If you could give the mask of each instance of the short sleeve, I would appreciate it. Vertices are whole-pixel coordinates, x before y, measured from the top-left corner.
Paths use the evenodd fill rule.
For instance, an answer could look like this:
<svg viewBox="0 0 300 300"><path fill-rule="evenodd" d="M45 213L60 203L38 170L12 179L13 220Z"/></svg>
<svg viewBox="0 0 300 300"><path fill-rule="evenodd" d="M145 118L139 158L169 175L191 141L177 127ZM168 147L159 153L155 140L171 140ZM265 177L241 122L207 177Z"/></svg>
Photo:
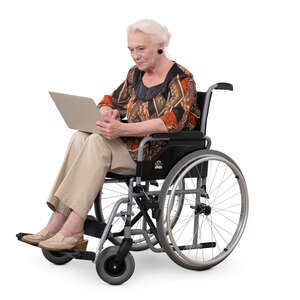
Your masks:
<svg viewBox="0 0 300 300"><path fill-rule="evenodd" d="M100 102L99 102L97 106L99 107L99 109L104 106L110 106L111 108L115 108L114 107L111 100L112 96L113 95L104 95L104 96Z"/></svg>
<svg viewBox="0 0 300 300"><path fill-rule="evenodd" d="M164 123L169 133L175 133L181 131L184 127L186 123L191 121L191 117L190 112L193 105L196 101L196 86L192 76L189 76L182 79L178 76L171 81L169 86L170 90L169 95L164 114L160 117Z"/></svg>

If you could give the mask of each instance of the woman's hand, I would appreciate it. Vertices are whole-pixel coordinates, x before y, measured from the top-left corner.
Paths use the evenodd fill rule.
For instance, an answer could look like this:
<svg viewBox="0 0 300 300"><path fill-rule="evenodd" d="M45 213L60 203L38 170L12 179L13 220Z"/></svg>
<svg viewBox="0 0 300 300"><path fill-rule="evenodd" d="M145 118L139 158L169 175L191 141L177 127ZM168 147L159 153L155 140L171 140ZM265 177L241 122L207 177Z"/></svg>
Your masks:
<svg viewBox="0 0 300 300"><path fill-rule="evenodd" d="M96 122L96 126L99 131L105 138L110 139L114 139L120 137L122 132L121 133L121 129L122 123L116 118L118 117L119 119L119 115L118 115L114 112L112 112L112 116L109 118L105 120Z"/></svg>
<svg viewBox="0 0 300 300"><path fill-rule="evenodd" d="M102 113L101 114L102 119L105 123L105 121L109 121L111 119L120 120L120 114L118 110L116 109L113 110L111 109L107 110L106 110Z"/></svg>

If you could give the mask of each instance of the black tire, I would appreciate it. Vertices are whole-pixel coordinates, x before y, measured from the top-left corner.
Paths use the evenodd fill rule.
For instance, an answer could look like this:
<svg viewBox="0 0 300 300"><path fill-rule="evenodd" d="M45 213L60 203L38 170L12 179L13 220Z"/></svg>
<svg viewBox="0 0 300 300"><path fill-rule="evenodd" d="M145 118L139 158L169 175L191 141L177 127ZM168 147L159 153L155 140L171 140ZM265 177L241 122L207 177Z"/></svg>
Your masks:
<svg viewBox="0 0 300 300"><path fill-rule="evenodd" d="M45 258L52 263L58 265L63 265L71 261L74 258L68 257L66 256L59 253L59 252L42 249L42 252Z"/></svg>
<svg viewBox="0 0 300 300"><path fill-rule="evenodd" d="M96 263L96 269L99 276L102 280L110 284L115 285L119 285L125 282L131 277L133 273L135 268L135 264L133 256L129 252L126 256L123 263L119 266L114 266L113 263L114 258L115 258L119 248L118 246L112 246L103 250L98 257Z"/></svg>
<svg viewBox="0 0 300 300"><path fill-rule="evenodd" d="M159 201L161 212L160 218L158 221L158 233L159 239L168 256L176 263L188 269L197 270L206 270L216 265L225 259L233 250L240 239L246 224L248 213L248 194L245 180L237 164L230 158L226 155L220 152L212 150L198 150L182 158L171 170L166 178L160 194ZM229 172L233 172L227 177L234 181L234 189L240 193L233 195L237 198L229 197L228 199L234 198L234 202L238 201L237 211L229 211L235 214L234 222L229 223L231 227L232 231L225 233L227 228L220 224L217 214L224 216L226 209L229 213L228 207L225 209L219 208L219 204L229 200L215 200L225 196L228 188L225 193L218 194L216 191L216 196L211 196L221 185L227 183L224 176L226 172L222 169L221 184L211 191L212 183L206 192L212 197L200 201L209 207L209 213L198 213L200 220L198 224L198 232L195 245L194 242L195 234L192 230L192 237L188 235L189 229L195 230L195 221L196 211L194 202L191 203L191 198L193 194L188 191L196 188L196 184L193 182L192 188L186 187L183 194L188 196L184 208L183 215L191 215L191 217L182 217L186 219L182 232L177 230L176 226L172 227L170 220L166 223L172 212L170 206L175 193L169 193L169 186L173 183L176 190L176 181L183 180L192 181L195 179L199 180L201 171L199 172L201 165L219 163L225 165L224 169L228 168ZM212 179L213 184L215 184L215 174L211 178L209 174L219 172L219 164L216 170L209 172L206 179ZM199 247L199 239L203 246L207 242L215 243L215 246L205 247ZM229 234L223 242L220 237L213 233L217 231L221 235ZM205 227L212 230L211 236L207 236L207 229L205 232ZM183 242L182 233L185 233L186 238ZM205 251L211 251L207 257Z"/></svg>

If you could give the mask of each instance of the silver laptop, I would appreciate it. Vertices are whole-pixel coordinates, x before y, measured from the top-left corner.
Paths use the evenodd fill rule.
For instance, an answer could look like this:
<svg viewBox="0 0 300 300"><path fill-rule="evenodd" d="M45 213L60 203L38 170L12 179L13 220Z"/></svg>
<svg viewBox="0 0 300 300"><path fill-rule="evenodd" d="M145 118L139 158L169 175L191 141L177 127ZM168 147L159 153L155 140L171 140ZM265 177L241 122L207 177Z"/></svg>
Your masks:
<svg viewBox="0 0 300 300"><path fill-rule="evenodd" d="M53 100L66 123L69 128L91 133L100 133L96 126L96 121L100 121L100 116L99 109L96 105L93 99L89 98L53 92L48 92Z"/></svg>

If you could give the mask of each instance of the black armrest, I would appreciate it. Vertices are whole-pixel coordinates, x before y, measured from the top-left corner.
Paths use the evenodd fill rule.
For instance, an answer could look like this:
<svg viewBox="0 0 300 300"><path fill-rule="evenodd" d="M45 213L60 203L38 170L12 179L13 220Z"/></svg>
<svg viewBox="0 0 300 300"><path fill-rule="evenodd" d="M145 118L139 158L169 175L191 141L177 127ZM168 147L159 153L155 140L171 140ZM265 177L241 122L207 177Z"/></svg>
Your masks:
<svg viewBox="0 0 300 300"><path fill-rule="evenodd" d="M169 138L169 140L201 140L204 136L202 132L198 131L181 131L177 133L170 133L172 134L166 133L156 133L151 135L151 137L156 138L160 138L158 139L165 138Z"/></svg>
<svg viewBox="0 0 300 300"><path fill-rule="evenodd" d="M220 90L228 90L233 91L233 85L229 83L223 82L219 82L221 83L217 83L215 89Z"/></svg>

